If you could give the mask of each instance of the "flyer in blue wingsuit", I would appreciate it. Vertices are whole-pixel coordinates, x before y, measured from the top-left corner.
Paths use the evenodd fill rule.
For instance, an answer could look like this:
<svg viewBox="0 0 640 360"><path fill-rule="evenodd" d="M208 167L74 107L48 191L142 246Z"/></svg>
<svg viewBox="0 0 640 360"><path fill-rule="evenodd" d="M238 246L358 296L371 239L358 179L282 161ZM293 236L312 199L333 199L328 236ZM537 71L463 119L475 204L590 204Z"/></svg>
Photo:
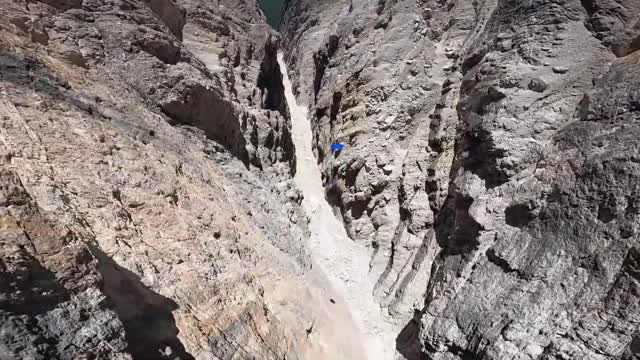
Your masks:
<svg viewBox="0 0 640 360"><path fill-rule="evenodd" d="M343 150L345 147L345 145L340 143L335 143L331 145L331 150L335 152L337 152Z"/></svg>

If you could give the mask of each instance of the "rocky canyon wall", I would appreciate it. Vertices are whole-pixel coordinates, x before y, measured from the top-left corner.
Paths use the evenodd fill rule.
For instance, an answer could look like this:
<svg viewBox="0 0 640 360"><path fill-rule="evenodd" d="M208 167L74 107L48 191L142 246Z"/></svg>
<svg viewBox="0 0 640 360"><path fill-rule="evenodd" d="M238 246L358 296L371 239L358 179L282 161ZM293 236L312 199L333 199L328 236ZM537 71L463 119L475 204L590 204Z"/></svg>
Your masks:
<svg viewBox="0 0 640 360"><path fill-rule="evenodd" d="M637 137L640 132L637 83L640 78L640 4L636 1L549 1L361 0L325 1L289 0L282 27L285 52L299 98L309 105L317 158L328 186L327 196L341 216L352 239L369 247L372 271L380 275L377 285L370 291L389 312L407 324L395 343L402 359L604 359L637 357L639 303L637 267L640 215L638 208L639 178ZM333 161L329 148L336 141L348 145Z"/></svg>
<svg viewBox="0 0 640 360"><path fill-rule="evenodd" d="M0 233L0 359L298 359L310 349L306 329L321 310L308 309L314 287L302 277L311 264L303 244L307 221L298 206L299 194L292 184L295 156L290 134L291 127L276 58L277 38L254 3L228 1L114 0L0 1Z"/></svg>
<svg viewBox="0 0 640 360"><path fill-rule="evenodd" d="M280 35L269 26L256 0L0 0L0 359L291 359L308 360L393 360L532 359L637 359L640 353L640 3L636 0L286 0ZM314 162L312 155L298 158L290 111L277 52L283 52L297 97L298 130L310 120L313 149L337 223L322 196L304 197L293 180L300 165ZM322 193L315 166L296 177L299 187ZM334 157L329 145L341 141L347 147Z"/></svg>

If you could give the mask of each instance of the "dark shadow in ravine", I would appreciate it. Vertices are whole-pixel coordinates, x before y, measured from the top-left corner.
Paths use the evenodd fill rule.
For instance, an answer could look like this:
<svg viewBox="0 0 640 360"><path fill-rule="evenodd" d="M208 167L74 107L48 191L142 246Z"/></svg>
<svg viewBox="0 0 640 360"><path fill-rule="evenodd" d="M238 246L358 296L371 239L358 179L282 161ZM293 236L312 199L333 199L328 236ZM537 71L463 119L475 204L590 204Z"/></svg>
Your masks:
<svg viewBox="0 0 640 360"><path fill-rule="evenodd" d="M275 29L279 28L286 1L284 0L259 0L258 2L266 18L268 23Z"/></svg>
<svg viewBox="0 0 640 360"><path fill-rule="evenodd" d="M241 110L237 109L232 102L226 99L220 89L212 88L200 83L185 84L180 91L181 97L161 104L162 112L173 121L169 122L173 125L179 124L194 126L202 130L208 138L222 145L248 168L251 161L247 148L246 142L239 119L241 115ZM253 164L259 167L259 164Z"/></svg>
<svg viewBox="0 0 640 360"><path fill-rule="evenodd" d="M416 313L406 326L402 330L396 338L396 350L407 360L427 360L426 354L421 351L421 345L419 337L419 313Z"/></svg>
<svg viewBox="0 0 640 360"><path fill-rule="evenodd" d="M111 258L95 245L89 245L92 253L99 261L98 270L102 277L101 288L108 299L112 308L121 320L125 329L128 346L127 351L131 353L135 360L159 359L182 360L194 360L193 356L186 351L184 346L177 336L178 330L172 313L179 307L173 300L156 293L143 284L136 274L120 266Z"/></svg>
<svg viewBox="0 0 640 360"><path fill-rule="evenodd" d="M12 256L21 260L17 268L7 271L6 266L0 257L0 270L0 294L4 295L0 300L0 310L4 311L6 315L20 315L31 318L47 313L69 299L69 293L59 282L56 278L56 274L44 267L40 261L29 253L22 245L18 245L18 253L23 257ZM0 239L0 249L3 246Z"/></svg>

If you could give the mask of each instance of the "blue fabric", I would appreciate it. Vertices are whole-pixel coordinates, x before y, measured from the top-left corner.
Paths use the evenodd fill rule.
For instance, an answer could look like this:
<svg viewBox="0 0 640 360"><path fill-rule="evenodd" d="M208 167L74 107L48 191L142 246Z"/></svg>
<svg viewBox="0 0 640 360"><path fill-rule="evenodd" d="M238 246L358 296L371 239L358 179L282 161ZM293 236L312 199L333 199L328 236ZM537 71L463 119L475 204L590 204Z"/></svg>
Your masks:
<svg viewBox="0 0 640 360"><path fill-rule="evenodd" d="M334 151L340 151L344 149L345 147L345 145L344 144L336 143L331 145L331 150Z"/></svg>

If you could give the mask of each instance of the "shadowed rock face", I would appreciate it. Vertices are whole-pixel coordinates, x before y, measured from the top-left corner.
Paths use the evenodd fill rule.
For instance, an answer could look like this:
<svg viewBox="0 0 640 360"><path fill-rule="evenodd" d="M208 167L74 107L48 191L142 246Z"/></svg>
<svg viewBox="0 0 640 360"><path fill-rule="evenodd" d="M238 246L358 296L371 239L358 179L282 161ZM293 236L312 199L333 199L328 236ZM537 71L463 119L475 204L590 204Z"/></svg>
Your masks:
<svg viewBox="0 0 640 360"><path fill-rule="evenodd" d="M381 275L373 292L390 313L408 323L397 339L398 354L407 359L507 359L632 358L637 355L637 280L632 270L639 242L635 201L640 183L636 140L640 115L636 87L639 70L637 41L639 14L637 1L577 1L546 2L480 1L354 1L320 2L297 0L289 3L283 24L283 41L300 98L310 104L316 153L331 186L331 192L352 239L370 245L372 270ZM348 145L338 158L329 162L329 145L336 140Z"/></svg>
<svg viewBox="0 0 640 360"><path fill-rule="evenodd" d="M14 172L4 168L0 172L3 187L1 195L2 201L1 214L2 232L0 269L2 273L0 280L0 314L2 334L0 352L3 358L49 358L74 359L87 355L90 348L93 356L127 355L127 334L123 321L114 310L114 304L99 290L102 279L98 270L98 262L87 245L81 235L43 216ZM167 320L173 319L169 310Z"/></svg>

